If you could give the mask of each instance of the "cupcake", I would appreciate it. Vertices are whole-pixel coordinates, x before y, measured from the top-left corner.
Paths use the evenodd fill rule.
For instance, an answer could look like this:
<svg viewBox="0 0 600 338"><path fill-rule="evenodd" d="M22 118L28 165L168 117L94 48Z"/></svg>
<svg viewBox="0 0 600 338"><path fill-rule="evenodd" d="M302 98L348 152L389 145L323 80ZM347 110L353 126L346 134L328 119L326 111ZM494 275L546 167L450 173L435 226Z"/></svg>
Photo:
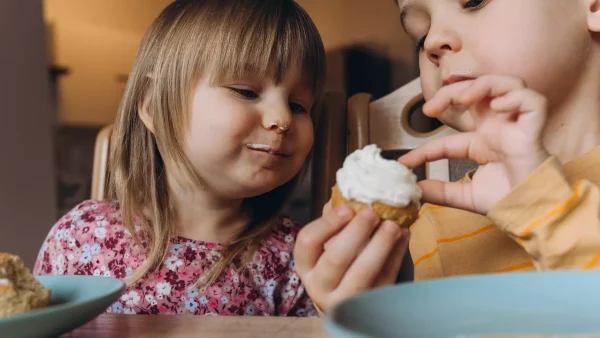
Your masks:
<svg viewBox="0 0 600 338"><path fill-rule="evenodd" d="M37 281L18 256L12 255L5 253L0 253L0 318L9 316L48 306L50 302L51 292Z"/></svg>
<svg viewBox="0 0 600 338"><path fill-rule="evenodd" d="M366 207L370 207L381 219L393 221L403 228L407 228L417 219L422 192L417 183L417 176L405 166L396 161L384 159L381 155L381 150L376 145L372 144L356 151L346 157L342 168L336 172L336 184L332 189L331 201L333 209L346 203L356 212Z"/></svg>

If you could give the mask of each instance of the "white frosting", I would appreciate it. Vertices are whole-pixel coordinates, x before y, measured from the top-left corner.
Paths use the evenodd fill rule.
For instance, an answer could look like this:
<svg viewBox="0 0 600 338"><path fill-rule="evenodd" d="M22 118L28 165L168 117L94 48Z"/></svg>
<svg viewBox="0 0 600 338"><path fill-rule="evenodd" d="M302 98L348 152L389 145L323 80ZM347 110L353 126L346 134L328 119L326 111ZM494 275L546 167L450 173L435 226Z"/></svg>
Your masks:
<svg viewBox="0 0 600 338"><path fill-rule="evenodd" d="M372 144L354 152L346 157L342 168L337 171L336 177L338 188L345 199L357 201L368 204L379 202L394 207L407 207L412 201L419 206L422 192L417 183L417 176L405 166L396 161L384 159L381 155L381 150L376 145Z"/></svg>
<svg viewBox="0 0 600 338"><path fill-rule="evenodd" d="M10 281L8 279L4 278L0 278L0 285L6 285L10 284Z"/></svg>

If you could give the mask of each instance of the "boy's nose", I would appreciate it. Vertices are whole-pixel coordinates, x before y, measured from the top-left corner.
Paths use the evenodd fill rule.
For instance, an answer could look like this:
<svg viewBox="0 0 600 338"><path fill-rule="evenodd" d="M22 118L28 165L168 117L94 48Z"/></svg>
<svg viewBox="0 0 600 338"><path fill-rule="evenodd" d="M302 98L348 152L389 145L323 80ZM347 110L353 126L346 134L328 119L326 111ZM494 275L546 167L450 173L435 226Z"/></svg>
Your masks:
<svg viewBox="0 0 600 338"><path fill-rule="evenodd" d="M458 52L462 47L460 39L456 33L449 29L437 28L432 27L429 32L425 40L424 48L428 58L433 64L439 65L440 59L449 52Z"/></svg>

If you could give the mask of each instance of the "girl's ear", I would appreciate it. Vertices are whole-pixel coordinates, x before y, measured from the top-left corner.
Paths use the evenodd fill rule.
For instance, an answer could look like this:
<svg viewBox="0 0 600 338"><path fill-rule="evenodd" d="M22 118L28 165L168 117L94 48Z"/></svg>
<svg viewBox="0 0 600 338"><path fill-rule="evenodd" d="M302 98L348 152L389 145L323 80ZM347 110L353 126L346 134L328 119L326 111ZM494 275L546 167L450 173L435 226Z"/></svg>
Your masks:
<svg viewBox="0 0 600 338"><path fill-rule="evenodd" d="M150 105L150 99L151 95L148 94L149 89L145 94L143 99L138 105L138 113L141 120L149 131L154 134L153 117L152 111ZM146 74L151 79L149 80L153 80L153 74Z"/></svg>
<svg viewBox="0 0 600 338"><path fill-rule="evenodd" d="M585 0L588 12L588 18L587 22L589 31L594 32L600 32L600 0Z"/></svg>

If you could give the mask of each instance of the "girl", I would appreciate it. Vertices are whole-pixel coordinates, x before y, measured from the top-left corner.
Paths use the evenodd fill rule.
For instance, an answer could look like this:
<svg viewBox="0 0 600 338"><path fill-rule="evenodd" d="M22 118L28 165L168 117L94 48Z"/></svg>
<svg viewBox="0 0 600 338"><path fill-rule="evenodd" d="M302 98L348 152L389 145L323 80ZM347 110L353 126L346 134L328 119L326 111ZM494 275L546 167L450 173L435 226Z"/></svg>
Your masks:
<svg viewBox="0 0 600 338"><path fill-rule="evenodd" d="M291 0L183 0L169 5L151 25L141 44L114 127L110 162L108 202L86 201L59 220L44 243L33 271L38 274L64 274L110 276L126 280L128 287L120 299L107 310L112 313L153 314L281 315L304 316L313 315L315 310L294 269L292 253L298 227L288 219L275 216L304 171L313 142L313 124L317 117L309 113L321 90L324 77L324 46L310 17Z"/></svg>

